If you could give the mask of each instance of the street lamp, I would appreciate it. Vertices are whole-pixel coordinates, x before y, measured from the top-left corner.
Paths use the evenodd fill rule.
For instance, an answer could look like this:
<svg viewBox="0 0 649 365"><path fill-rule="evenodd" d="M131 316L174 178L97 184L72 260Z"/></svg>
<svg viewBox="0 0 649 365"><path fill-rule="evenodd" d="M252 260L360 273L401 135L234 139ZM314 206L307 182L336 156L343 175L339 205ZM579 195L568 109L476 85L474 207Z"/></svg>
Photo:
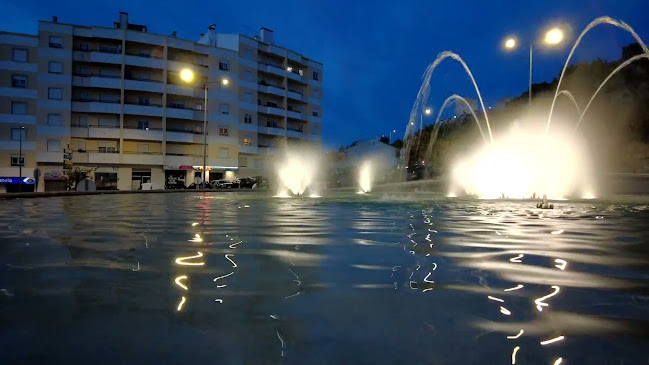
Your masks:
<svg viewBox="0 0 649 365"><path fill-rule="evenodd" d="M432 109L428 108L426 108L424 112L426 116L427 115L431 115L432 111Z"/></svg>
<svg viewBox="0 0 649 365"><path fill-rule="evenodd" d="M25 126L20 126L19 141L19 177L18 181L19 187L19 193L23 192L22 191L22 166L24 162L24 160L22 156L22 137L25 130Z"/></svg>
<svg viewBox="0 0 649 365"><path fill-rule="evenodd" d="M229 80L226 78L220 79L222 80L205 81L203 85L204 91L204 116L203 133L204 137L203 150L203 161L202 178L203 184L205 184L206 178L206 148L207 130L208 108L208 84L212 83L221 82L223 86L227 86L229 84ZM180 77L183 82L189 83L194 80L194 72L190 69L183 69L180 73ZM196 187L198 190L198 185Z"/></svg>
<svg viewBox="0 0 649 365"><path fill-rule="evenodd" d="M391 130L389 136L389 140L390 144L392 142L391 137L392 133L396 133L396 130L392 130L392 132Z"/></svg>
<svg viewBox="0 0 649 365"><path fill-rule="evenodd" d="M546 31L544 39L542 44L549 46L555 46L559 44L563 41L564 37L564 32L561 28L555 27ZM529 103L531 106L532 94L532 71L533 47L534 43L530 41L529 48L529 82L528 95ZM505 40L503 44L506 50L514 50L518 46L518 42L516 38L512 36L508 36Z"/></svg>

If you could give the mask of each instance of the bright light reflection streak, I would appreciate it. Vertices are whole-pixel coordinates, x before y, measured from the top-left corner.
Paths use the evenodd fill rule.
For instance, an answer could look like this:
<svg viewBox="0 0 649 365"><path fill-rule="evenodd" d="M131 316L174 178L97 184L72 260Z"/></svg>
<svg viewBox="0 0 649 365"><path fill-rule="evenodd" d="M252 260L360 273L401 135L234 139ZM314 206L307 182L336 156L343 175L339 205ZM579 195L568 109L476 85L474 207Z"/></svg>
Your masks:
<svg viewBox="0 0 649 365"><path fill-rule="evenodd" d="M501 306L500 308L500 312L505 315L511 315L511 312L507 309L505 307Z"/></svg>
<svg viewBox="0 0 649 365"><path fill-rule="evenodd" d="M560 290L560 286L552 286L552 287L555 291L543 297L539 298L534 301L536 305L538 310L541 311L543 306L547 306L549 305L543 301L558 294Z"/></svg>
<svg viewBox="0 0 649 365"><path fill-rule="evenodd" d="M178 258L175 260L176 264L180 265L195 266L201 266L205 264L204 262L195 263L191 263L183 262L186 260L203 257L203 255L201 252L197 252L197 255L193 256L186 257L182 257Z"/></svg>
<svg viewBox="0 0 649 365"><path fill-rule="evenodd" d="M550 233L554 235L562 234L565 231L562 229L559 230L553 231Z"/></svg>
<svg viewBox="0 0 649 365"><path fill-rule="evenodd" d="M430 238L430 232L429 234L427 234L426 238L424 239L428 241L432 241Z"/></svg>
<svg viewBox="0 0 649 365"><path fill-rule="evenodd" d="M223 303L223 300L221 299L215 299L215 302L222 303Z"/></svg>
<svg viewBox="0 0 649 365"><path fill-rule="evenodd" d="M237 245L243 242L244 241L239 241L239 242L231 244L230 246L229 244L229 248L233 249L236 248L236 244Z"/></svg>
<svg viewBox="0 0 649 365"><path fill-rule="evenodd" d="M189 277L182 275L184 276L178 276L175 280L176 285L177 285L184 289L184 290L188 290L188 287L181 282L182 281L187 279Z"/></svg>
<svg viewBox="0 0 649 365"><path fill-rule="evenodd" d="M285 299L286 299L299 295L301 292L298 291L298 292L292 295L285 297Z"/></svg>
<svg viewBox="0 0 649 365"><path fill-rule="evenodd" d="M194 222L196 223L192 223L192 226L196 226L200 223Z"/></svg>
<svg viewBox="0 0 649 365"><path fill-rule="evenodd" d="M137 265L137 269L133 269L131 270L135 272L140 270L140 264L138 261Z"/></svg>
<svg viewBox="0 0 649 365"><path fill-rule="evenodd" d="M237 265L233 260L228 257L229 256L234 256L234 254L226 254L224 255L226 259L232 263L233 267L237 267Z"/></svg>
<svg viewBox="0 0 649 365"><path fill-rule="evenodd" d="M488 299L495 301L497 301L503 303L504 303L504 300L496 297L490 296L488 296Z"/></svg>
<svg viewBox="0 0 649 365"><path fill-rule="evenodd" d="M553 364L554 365L560 365L562 363L562 359L561 357L556 360L555 361Z"/></svg>
<svg viewBox="0 0 649 365"><path fill-rule="evenodd" d="M281 356L284 357L284 341L281 336L279 332L280 331L277 331L277 335L279 339L281 342L281 348L282 348L281 352Z"/></svg>
<svg viewBox="0 0 649 365"><path fill-rule="evenodd" d="M567 266L567 262L565 260L561 259L555 259L555 262L558 264L554 266L556 267L563 271L566 267Z"/></svg>
<svg viewBox="0 0 649 365"><path fill-rule="evenodd" d="M507 336L508 339L517 339L523 335L524 331L522 328L519 333L517 335L511 336Z"/></svg>
<svg viewBox="0 0 649 365"><path fill-rule="evenodd" d="M516 287L508 288L509 289L504 289L505 292L513 291L521 289L524 287L522 284L518 284Z"/></svg>
<svg viewBox="0 0 649 365"><path fill-rule="evenodd" d="M523 256L525 255L521 254L515 257L510 259L510 262L521 263L521 258L525 257Z"/></svg>
<svg viewBox="0 0 649 365"><path fill-rule="evenodd" d="M513 351L512 354L511 359L512 357L512 364L516 364L516 355L520 348L519 346L516 346Z"/></svg>
<svg viewBox="0 0 649 365"><path fill-rule="evenodd" d="M541 341L540 344L544 346L546 345L560 341L561 341L566 337L562 336L560 336L558 337L544 341Z"/></svg>
<svg viewBox="0 0 649 365"><path fill-rule="evenodd" d="M179 304L177 308L177 311L181 311L182 308L186 300L185 296L183 296L180 303Z"/></svg>
<svg viewBox="0 0 649 365"><path fill-rule="evenodd" d="M224 275L214 278L214 280L212 281L216 282L216 281L224 278L234 274L234 272L231 272L231 273Z"/></svg>

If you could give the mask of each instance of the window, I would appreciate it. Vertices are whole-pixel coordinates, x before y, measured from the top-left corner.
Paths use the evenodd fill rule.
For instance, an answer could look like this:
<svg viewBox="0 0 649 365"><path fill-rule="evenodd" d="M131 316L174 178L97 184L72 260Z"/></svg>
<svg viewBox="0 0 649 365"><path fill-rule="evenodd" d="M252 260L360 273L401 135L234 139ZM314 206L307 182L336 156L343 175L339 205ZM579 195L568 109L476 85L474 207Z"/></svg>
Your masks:
<svg viewBox="0 0 649 365"><path fill-rule="evenodd" d="M244 145L250 146L252 144L252 140L251 137L245 137L243 141Z"/></svg>
<svg viewBox="0 0 649 365"><path fill-rule="evenodd" d="M99 76L105 77L118 78L120 77L120 72L119 70L109 69L99 69Z"/></svg>
<svg viewBox="0 0 649 365"><path fill-rule="evenodd" d="M197 124L199 123L195 124L194 133L198 134L202 134L203 127L202 124Z"/></svg>
<svg viewBox="0 0 649 365"><path fill-rule="evenodd" d="M99 96L99 100L100 102L115 103L119 103L119 94L108 94L100 93Z"/></svg>
<svg viewBox="0 0 649 365"><path fill-rule="evenodd" d="M120 48L122 48L117 46L111 45L100 45L100 52L107 53L111 53L116 54L121 53Z"/></svg>
<svg viewBox="0 0 649 365"><path fill-rule="evenodd" d="M318 89L314 89L312 94L313 98L319 98L319 91Z"/></svg>
<svg viewBox="0 0 649 365"><path fill-rule="evenodd" d="M81 66L79 69L79 75L82 76L90 76L90 72L88 67L86 66Z"/></svg>
<svg viewBox="0 0 649 365"><path fill-rule="evenodd" d="M86 43L82 42L81 44L80 42L80 50L83 51L88 51L89 49L88 43Z"/></svg>
<svg viewBox="0 0 649 365"><path fill-rule="evenodd" d="M62 88L48 88L48 99L55 100L61 100L62 98Z"/></svg>
<svg viewBox="0 0 649 365"><path fill-rule="evenodd" d="M196 103L195 108L195 110L200 111L204 110L203 109L203 104L201 103Z"/></svg>
<svg viewBox="0 0 649 365"><path fill-rule="evenodd" d="M25 49L14 48L12 52L12 60L16 62L28 62L28 51Z"/></svg>
<svg viewBox="0 0 649 365"><path fill-rule="evenodd" d="M86 141L80 140L76 142L78 143L77 144L78 152L85 152L87 147L86 146Z"/></svg>
<svg viewBox="0 0 649 365"><path fill-rule="evenodd" d="M228 136L228 128L226 128L220 127L219 130L219 135L224 136Z"/></svg>
<svg viewBox="0 0 649 365"><path fill-rule="evenodd" d="M27 76L25 75L12 75L12 87L19 88L26 88L27 86Z"/></svg>
<svg viewBox="0 0 649 365"><path fill-rule="evenodd" d="M47 140L47 151L50 152L60 152L60 140L56 139L49 139L51 140Z"/></svg>
<svg viewBox="0 0 649 365"><path fill-rule="evenodd" d="M318 108L313 108L312 113L313 116L317 117L319 116L319 112Z"/></svg>
<svg viewBox="0 0 649 365"><path fill-rule="evenodd" d="M138 51L138 55L141 57L151 57L151 51L147 49L141 49Z"/></svg>
<svg viewBox="0 0 649 365"><path fill-rule="evenodd" d="M244 80L249 81L253 81L253 75L251 71L247 70L244 73Z"/></svg>
<svg viewBox="0 0 649 365"><path fill-rule="evenodd" d="M11 166L24 166L24 156L15 155L11 155Z"/></svg>
<svg viewBox="0 0 649 365"><path fill-rule="evenodd" d="M52 48L63 48L63 38L58 36L50 36L49 39L49 47Z"/></svg>
<svg viewBox="0 0 649 365"><path fill-rule="evenodd" d="M252 60L253 58L252 51L250 49L246 49L244 52L244 58Z"/></svg>
<svg viewBox="0 0 649 365"><path fill-rule="evenodd" d="M253 115L245 113L247 114L244 115L244 123L249 124L253 123L252 122L252 116Z"/></svg>
<svg viewBox="0 0 649 365"><path fill-rule="evenodd" d="M150 152L150 148L149 144L139 144L138 143L137 148L138 153L143 153L145 154Z"/></svg>
<svg viewBox="0 0 649 365"><path fill-rule="evenodd" d="M59 114L48 114L47 119L47 125L50 126L61 126L62 124L62 116Z"/></svg>
<svg viewBox="0 0 649 365"><path fill-rule="evenodd" d="M268 119L266 123L266 126L272 128L277 128L278 126L278 125L277 121Z"/></svg>
<svg viewBox="0 0 649 365"><path fill-rule="evenodd" d="M116 147L114 146L99 146L98 148L98 152L101 153L116 153Z"/></svg>
<svg viewBox="0 0 649 365"><path fill-rule="evenodd" d="M313 80L314 80L318 81L319 79L319 72L315 71L313 71Z"/></svg>
<svg viewBox="0 0 649 365"><path fill-rule="evenodd" d="M78 126L81 127L88 127L88 120L87 116L79 116L78 121Z"/></svg>
<svg viewBox="0 0 649 365"><path fill-rule="evenodd" d="M247 167L247 158L242 156L240 156L239 159L239 167Z"/></svg>
<svg viewBox="0 0 649 365"><path fill-rule="evenodd" d="M253 104L253 94L249 92L244 92L244 102Z"/></svg>
<svg viewBox="0 0 649 365"><path fill-rule="evenodd" d="M142 97L138 97L138 104L143 105L150 105L150 97L144 97L140 96Z"/></svg>
<svg viewBox="0 0 649 365"><path fill-rule="evenodd" d="M24 115L27 114L27 103L25 102L12 102L11 107L12 105L12 114L20 115Z"/></svg>
<svg viewBox="0 0 649 365"><path fill-rule="evenodd" d="M141 130L148 130L149 128L149 121L147 120L139 120L137 123L137 128Z"/></svg>
<svg viewBox="0 0 649 365"><path fill-rule="evenodd" d="M318 128L319 130L318 126L313 126L312 129L312 134L317 135L318 133Z"/></svg>
<svg viewBox="0 0 649 365"><path fill-rule="evenodd" d="M100 117L98 121L98 125L99 127L110 128L117 128L119 127L119 123L118 119L114 118L104 118Z"/></svg>
<svg viewBox="0 0 649 365"><path fill-rule="evenodd" d="M50 61L48 65L48 72L50 73L54 73L61 74L63 71L63 66L61 62Z"/></svg>
<svg viewBox="0 0 649 365"><path fill-rule="evenodd" d="M222 114L229 114L229 104L225 103L221 103L220 105L219 103L219 113Z"/></svg>
<svg viewBox="0 0 649 365"><path fill-rule="evenodd" d="M88 92L80 92L79 95L79 100L82 101L88 101L90 100Z"/></svg>
<svg viewBox="0 0 649 365"><path fill-rule="evenodd" d="M219 62L219 69L221 70L228 71L229 69L229 64L227 60L224 60Z"/></svg>
<svg viewBox="0 0 649 365"><path fill-rule="evenodd" d="M227 148L220 148L219 151L219 158L224 159L228 159L229 157L229 149Z"/></svg>
<svg viewBox="0 0 649 365"><path fill-rule="evenodd" d="M25 141L26 139L26 130L21 128L11 128L11 140L14 141Z"/></svg>
<svg viewBox="0 0 649 365"><path fill-rule="evenodd" d="M151 80L150 72L146 71L141 71L139 74L140 81L141 80Z"/></svg>

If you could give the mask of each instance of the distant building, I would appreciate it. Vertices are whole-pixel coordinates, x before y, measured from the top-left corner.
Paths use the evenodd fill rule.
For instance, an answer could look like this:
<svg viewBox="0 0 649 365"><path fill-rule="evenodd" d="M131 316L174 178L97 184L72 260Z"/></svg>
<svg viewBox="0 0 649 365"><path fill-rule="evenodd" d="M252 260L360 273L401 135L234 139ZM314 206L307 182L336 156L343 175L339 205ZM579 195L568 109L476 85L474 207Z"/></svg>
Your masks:
<svg viewBox="0 0 649 365"><path fill-rule="evenodd" d="M365 161L370 161L372 165L372 170L378 172L377 175L378 176L397 168L399 164L399 160L397 154L398 149L392 146L375 139L363 141L349 147L345 151L345 157L336 163L335 168L341 170L354 170L360 168Z"/></svg>
<svg viewBox="0 0 649 365"><path fill-rule="evenodd" d="M138 190L144 182L163 187L179 181L187 186L201 175L203 163L203 140L207 131L207 180L267 174L273 158L286 146L301 145L320 147L322 128L322 94L323 64L273 43L273 31L263 28L257 37L217 33L212 25L198 42L177 38L175 33L168 35L150 33L146 26L130 23L126 12L111 27L89 26L59 23L55 16L51 21L39 21L37 35L0 32L0 177L18 177L21 163L23 177L32 177L35 168L41 169L41 181L37 190L64 190L64 154L67 163L94 170L92 175L98 189ZM207 130L203 130L204 106L203 83L209 81ZM180 73L190 69L195 76L192 82L181 81ZM1 181L15 180L0 180L0 192L14 189ZM22 140L22 157L18 152Z"/></svg>

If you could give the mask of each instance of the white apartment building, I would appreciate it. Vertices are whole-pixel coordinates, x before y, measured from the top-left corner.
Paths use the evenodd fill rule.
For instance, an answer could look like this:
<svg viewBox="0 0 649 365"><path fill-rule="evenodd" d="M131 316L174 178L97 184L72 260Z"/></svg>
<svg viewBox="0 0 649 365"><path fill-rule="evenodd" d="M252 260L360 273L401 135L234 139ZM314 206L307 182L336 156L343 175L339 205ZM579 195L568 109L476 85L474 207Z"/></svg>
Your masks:
<svg viewBox="0 0 649 365"><path fill-rule="evenodd" d="M129 23L127 13L122 13L112 28L66 24L56 21L40 21L37 35L0 32L0 177L18 177L18 166L23 163L22 177L32 177L36 167L42 172L38 191L64 190L64 152L71 152L72 165L90 169L98 189L138 190L143 182L151 182L160 189L177 180L188 186L202 174L204 137L207 141L206 165L209 180L270 174L274 159L287 145L321 145L323 64L274 44L272 31L262 27L259 37L217 33L214 25L196 42L148 32L146 26ZM203 130L205 83L208 89L207 130ZM182 70L191 70L195 76L190 83L179 78ZM0 191L15 191L17 187L0 183Z"/></svg>

